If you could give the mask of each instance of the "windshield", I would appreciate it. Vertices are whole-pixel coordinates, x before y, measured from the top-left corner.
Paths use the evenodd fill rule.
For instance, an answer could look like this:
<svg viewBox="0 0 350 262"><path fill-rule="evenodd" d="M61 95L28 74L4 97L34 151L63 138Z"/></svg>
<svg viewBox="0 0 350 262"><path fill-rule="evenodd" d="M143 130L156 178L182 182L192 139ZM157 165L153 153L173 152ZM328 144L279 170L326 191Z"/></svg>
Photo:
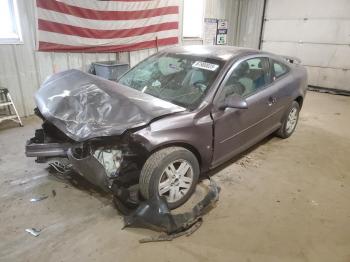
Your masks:
<svg viewBox="0 0 350 262"><path fill-rule="evenodd" d="M169 54L165 53L160 55L153 56L141 62L121 77L118 82L127 86L156 97L187 108L195 108L201 101L203 97L209 89L217 76L222 66L222 61L218 60L201 57L185 55Z"/></svg>

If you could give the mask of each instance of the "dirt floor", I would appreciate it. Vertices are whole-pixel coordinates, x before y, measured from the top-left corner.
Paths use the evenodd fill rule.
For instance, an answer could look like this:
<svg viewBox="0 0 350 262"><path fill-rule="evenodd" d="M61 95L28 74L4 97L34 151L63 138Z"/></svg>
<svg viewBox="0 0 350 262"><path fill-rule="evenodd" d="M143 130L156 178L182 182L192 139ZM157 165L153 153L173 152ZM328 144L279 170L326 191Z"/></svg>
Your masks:
<svg viewBox="0 0 350 262"><path fill-rule="evenodd" d="M298 127L294 135L286 140L270 137L241 157L213 172L213 178L222 188L218 206L205 216L203 226L192 235L169 242L139 244L138 240L156 233L141 229L122 229L122 218L111 204L111 199L87 188L75 187L48 174L45 164L37 164L24 156L24 143L41 123L33 118L26 119L24 128L8 128L0 130L0 261L202 261L269 261L333 261L350 262L350 97L308 92ZM42 230L38 238L28 234L24 229L34 227ZM47 199L32 203L30 198L46 194Z"/></svg>

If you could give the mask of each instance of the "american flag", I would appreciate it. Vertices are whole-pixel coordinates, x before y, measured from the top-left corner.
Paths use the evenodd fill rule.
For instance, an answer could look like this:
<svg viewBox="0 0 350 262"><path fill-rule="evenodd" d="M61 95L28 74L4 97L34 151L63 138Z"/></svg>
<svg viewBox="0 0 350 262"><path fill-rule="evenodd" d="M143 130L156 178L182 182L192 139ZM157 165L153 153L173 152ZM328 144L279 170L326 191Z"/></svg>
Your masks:
<svg viewBox="0 0 350 262"><path fill-rule="evenodd" d="M110 52L129 51L174 44L178 44L179 10L179 0L110 0L106 1L96 0L37 0L37 50L42 51L93 52Z"/></svg>

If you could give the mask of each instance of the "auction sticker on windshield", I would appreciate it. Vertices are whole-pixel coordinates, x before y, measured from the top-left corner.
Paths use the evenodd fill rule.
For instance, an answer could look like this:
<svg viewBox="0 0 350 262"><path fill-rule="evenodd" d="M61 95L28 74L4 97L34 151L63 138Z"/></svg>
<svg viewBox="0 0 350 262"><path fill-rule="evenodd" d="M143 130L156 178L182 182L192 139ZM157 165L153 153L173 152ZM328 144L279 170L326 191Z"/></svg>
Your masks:
<svg viewBox="0 0 350 262"><path fill-rule="evenodd" d="M211 71L216 71L219 66L220 65L205 62L201 61L197 61L193 63L192 67L203 69Z"/></svg>

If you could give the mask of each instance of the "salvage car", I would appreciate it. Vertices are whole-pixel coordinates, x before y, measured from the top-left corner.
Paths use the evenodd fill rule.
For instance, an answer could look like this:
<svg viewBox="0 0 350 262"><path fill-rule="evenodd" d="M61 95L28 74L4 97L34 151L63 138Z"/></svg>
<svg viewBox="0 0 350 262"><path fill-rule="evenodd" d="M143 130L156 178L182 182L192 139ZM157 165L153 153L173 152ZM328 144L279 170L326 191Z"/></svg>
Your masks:
<svg viewBox="0 0 350 262"><path fill-rule="evenodd" d="M257 50L223 46L185 46L166 49L142 61L127 72L116 83L76 70L69 70L53 75L45 81L35 95L37 107L35 112L43 121L42 128L26 143L26 156L37 157L39 161L47 161L51 159L65 159L65 168L71 169L102 189L112 192L117 199L129 204L136 203L139 196L144 199L148 199L157 194L164 197L172 210L186 202L194 191L200 175L216 167L247 149L272 133L282 138L287 138L294 132L307 89L307 74L304 67L292 59Z"/></svg>

